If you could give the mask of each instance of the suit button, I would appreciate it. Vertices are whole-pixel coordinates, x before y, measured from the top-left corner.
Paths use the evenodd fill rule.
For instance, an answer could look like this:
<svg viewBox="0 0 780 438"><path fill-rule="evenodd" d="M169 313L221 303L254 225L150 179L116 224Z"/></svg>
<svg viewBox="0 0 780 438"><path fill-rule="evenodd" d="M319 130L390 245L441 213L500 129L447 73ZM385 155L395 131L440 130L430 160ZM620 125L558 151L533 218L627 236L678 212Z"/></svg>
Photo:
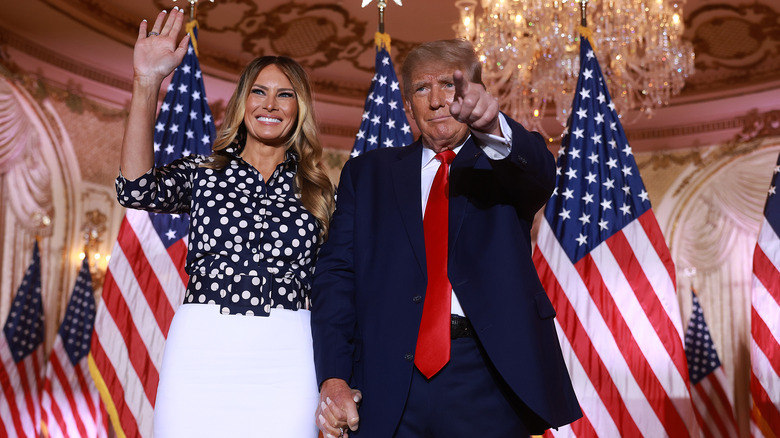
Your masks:
<svg viewBox="0 0 780 438"><path fill-rule="evenodd" d="M423 300L422 296L418 295L413 297L413 302L416 303L421 303Z"/></svg>
<svg viewBox="0 0 780 438"><path fill-rule="evenodd" d="M404 359L410 362L413 361L414 357L414 355L410 353L407 353L404 357Z"/></svg>

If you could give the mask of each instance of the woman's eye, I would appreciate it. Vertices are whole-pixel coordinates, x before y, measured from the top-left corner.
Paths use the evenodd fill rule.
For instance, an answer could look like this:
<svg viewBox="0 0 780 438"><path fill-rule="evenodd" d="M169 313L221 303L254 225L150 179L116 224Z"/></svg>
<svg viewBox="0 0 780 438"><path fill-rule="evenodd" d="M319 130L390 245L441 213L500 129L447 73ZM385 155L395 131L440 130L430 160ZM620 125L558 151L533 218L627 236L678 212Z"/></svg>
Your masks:
<svg viewBox="0 0 780 438"><path fill-rule="evenodd" d="M260 95L265 95L265 91L261 89L257 88L252 90L252 93Z"/></svg>
<svg viewBox="0 0 780 438"><path fill-rule="evenodd" d="M281 92L283 93L279 93L279 97L286 98L295 98L294 93L290 92Z"/></svg>

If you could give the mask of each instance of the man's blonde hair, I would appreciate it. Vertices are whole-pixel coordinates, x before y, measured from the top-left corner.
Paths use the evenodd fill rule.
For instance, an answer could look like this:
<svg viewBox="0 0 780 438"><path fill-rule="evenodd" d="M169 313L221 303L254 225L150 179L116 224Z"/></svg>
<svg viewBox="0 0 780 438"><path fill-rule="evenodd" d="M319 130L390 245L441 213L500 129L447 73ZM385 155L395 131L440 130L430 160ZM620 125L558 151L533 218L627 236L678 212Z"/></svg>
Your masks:
<svg viewBox="0 0 780 438"><path fill-rule="evenodd" d="M411 87L412 75L419 66L440 63L452 68L452 70L462 70L464 78L474 83L478 83L484 86L481 75L481 65L472 45L469 41L462 39L450 39L423 43L410 51L405 59L401 71L404 99L408 100L412 92Z"/></svg>

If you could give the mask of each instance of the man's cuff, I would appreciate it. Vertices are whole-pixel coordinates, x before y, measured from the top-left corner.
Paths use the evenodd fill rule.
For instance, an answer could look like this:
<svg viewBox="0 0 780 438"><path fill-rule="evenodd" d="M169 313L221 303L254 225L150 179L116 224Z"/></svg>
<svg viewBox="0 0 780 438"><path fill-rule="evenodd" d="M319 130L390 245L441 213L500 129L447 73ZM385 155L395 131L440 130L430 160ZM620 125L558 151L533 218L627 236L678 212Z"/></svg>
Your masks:
<svg viewBox="0 0 780 438"><path fill-rule="evenodd" d="M505 158L511 153L512 135L512 131L503 113L499 113L499 120L502 136L495 135L476 131L471 131L480 146L488 157L493 160L500 160Z"/></svg>

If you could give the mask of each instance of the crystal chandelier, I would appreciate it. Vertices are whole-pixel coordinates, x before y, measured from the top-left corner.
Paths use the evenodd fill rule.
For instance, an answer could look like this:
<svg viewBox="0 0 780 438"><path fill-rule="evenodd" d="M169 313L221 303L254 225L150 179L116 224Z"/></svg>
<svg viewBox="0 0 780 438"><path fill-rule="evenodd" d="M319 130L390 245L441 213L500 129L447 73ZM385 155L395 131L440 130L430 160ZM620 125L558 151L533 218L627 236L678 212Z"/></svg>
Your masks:
<svg viewBox="0 0 780 438"><path fill-rule="evenodd" d="M670 97L680 92L687 77L693 73L694 54L690 43L682 40L683 25L681 19L684 0L610 0L594 1L587 12L588 0L484 0L478 5L476 0L461 0L456 3L461 15L460 23L455 26L457 36L472 41L483 64L483 80L492 92L498 96L503 110L527 127L544 132L540 124L549 104L555 105L557 121L564 125L571 111L571 104L579 70L579 39L581 31L589 34L618 114L625 115L632 109L651 117L655 108L668 104ZM583 30L586 15L590 17L588 28Z"/></svg>

